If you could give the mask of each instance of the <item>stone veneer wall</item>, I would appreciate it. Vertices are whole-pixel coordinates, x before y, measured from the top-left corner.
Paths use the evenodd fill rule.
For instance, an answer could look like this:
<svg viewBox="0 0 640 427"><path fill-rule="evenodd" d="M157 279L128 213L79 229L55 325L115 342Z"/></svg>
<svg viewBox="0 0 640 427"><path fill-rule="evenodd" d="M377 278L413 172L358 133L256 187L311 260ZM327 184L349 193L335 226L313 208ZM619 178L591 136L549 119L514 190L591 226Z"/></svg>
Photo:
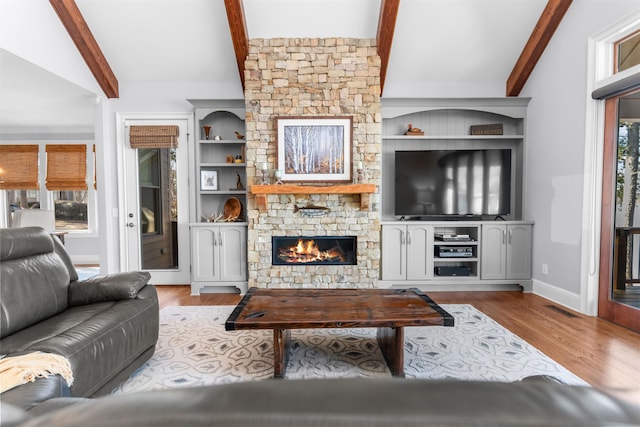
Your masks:
<svg viewBox="0 0 640 427"><path fill-rule="evenodd" d="M259 163L267 163L272 181L277 164L277 116L353 116L353 162L362 161L366 172L364 182L376 184L378 189L381 178L381 140L380 63L375 40L338 38L314 39L279 39L251 39L245 67L246 136L247 183L259 183L255 165ZM255 197L249 194L247 205L249 286L266 287L375 287L379 274L380 250L380 213L379 194L371 194L369 211L360 211L359 195L268 195L268 212L262 213L257 210ZM357 266L271 266L271 239L272 235L283 236L333 235L338 236L357 235ZM302 206L307 204L326 206L332 210L324 217L306 217L294 212L295 205Z"/></svg>

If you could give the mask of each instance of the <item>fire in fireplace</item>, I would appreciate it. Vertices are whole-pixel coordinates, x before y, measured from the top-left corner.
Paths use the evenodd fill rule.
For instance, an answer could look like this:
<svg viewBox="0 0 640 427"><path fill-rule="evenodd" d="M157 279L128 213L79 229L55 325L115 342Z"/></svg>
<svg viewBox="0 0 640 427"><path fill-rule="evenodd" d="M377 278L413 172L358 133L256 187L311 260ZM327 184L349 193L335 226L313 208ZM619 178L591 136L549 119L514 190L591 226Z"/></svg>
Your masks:
<svg viewBox="0 0 640 427"><path fill-rule="evenodd" d="M354 236L328 236L292 237L272 236L272 265L354 265L357 263L356 252L356 244L357 238Z"/></svg>

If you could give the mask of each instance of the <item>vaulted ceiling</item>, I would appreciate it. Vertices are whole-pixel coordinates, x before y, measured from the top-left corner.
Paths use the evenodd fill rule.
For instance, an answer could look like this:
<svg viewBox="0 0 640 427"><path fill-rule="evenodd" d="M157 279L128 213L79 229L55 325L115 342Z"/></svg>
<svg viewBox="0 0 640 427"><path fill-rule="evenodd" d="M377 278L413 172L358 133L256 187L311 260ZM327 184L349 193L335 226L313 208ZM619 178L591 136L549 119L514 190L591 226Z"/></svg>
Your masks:
<svg viewBox="0 0 640 427"><path fill-rule="evenodd" d="M338 37L377 38L379 52L385 64L383 97L410 96L425 97L446 95L448 88L469 85L486 88L487 93L501 87L501 96L517 96L571 3L571 0L162 0L50 0L52 14L57 13L106 95L111 98L121 97L118 84L153 83L215 84L224 86L237 97L242 97L241 69L249 38L291 38ZM9 102L7 95L22 95L20 103L30 102L24 98L37 94L40 99L54 96L57 100L58 109L67 102L71 105L85 94L64 81L52 85L52 77L0 49L3 76L0 82L0 97ZM8 102L0 104L0 126L19 125L19 111L5 111ZM69 92L68 100L60 94ZM45 107L49 102L37 102Z"/></svg>

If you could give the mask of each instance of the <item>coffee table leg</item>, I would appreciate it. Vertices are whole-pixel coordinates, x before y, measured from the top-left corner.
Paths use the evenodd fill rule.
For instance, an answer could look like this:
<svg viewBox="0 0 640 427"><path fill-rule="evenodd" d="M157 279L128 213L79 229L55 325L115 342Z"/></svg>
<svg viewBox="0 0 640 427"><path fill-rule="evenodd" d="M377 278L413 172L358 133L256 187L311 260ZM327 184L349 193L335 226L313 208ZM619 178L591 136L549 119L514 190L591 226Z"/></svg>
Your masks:
<svg viewBox="0 0 640 427"><path fill-rule="evenodd" d="M377 337L379 345L387 363L392 375L400 377L404 377L404 331L403 327L382 327L378 329Z"/></svg>
<svg viewBox="0 0 640 427"><path fill-rule="evenodd" d="M286 368L289 354L290 334L290 330L274 329L274 338L273 342L274 354L274 378L284 378Z"/></svg>

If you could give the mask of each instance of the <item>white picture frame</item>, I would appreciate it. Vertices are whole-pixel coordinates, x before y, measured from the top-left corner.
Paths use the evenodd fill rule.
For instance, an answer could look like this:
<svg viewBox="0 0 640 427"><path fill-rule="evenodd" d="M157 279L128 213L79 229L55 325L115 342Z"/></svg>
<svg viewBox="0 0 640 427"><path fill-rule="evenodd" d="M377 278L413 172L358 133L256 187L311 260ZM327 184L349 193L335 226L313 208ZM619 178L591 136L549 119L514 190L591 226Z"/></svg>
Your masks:
<svg viewBox="0 0 640 427"><path fill-rule="evenodd" d="M277 169L282 171L281 181L296 182L317 182L348 183L352 182L352 126L353 118L349 116L312 116L308 117L277 117Z"/></svg>
<svg viewBox="0 0 640 427"><path fill-rule="evenodd" d="M218 171L214 170L202 169L200 175L200 187L202 191L218 191Z"/></svg>

